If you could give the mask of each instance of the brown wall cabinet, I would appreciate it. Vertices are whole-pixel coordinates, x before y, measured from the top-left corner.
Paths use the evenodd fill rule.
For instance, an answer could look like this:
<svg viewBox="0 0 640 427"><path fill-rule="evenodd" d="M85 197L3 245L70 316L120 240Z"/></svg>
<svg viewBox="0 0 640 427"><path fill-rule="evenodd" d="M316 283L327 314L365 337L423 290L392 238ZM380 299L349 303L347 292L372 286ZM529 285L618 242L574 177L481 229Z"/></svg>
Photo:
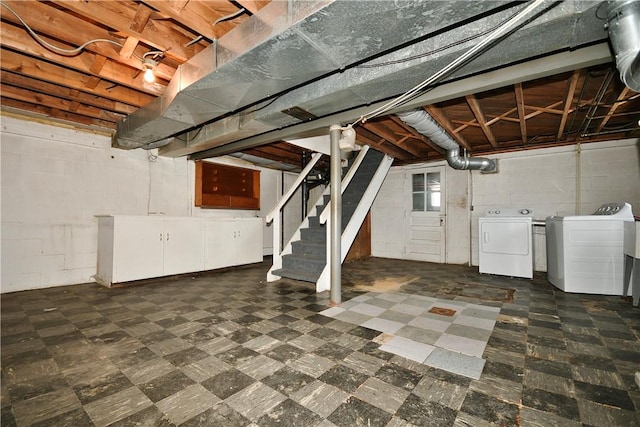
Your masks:
<svg viewBox="0 0 640 427"><path fill-rule="evenodd" d="M212 163L198 160L195 164L195 206L206 208L218 208L260 210L260 171L250 169Z"/></svg>

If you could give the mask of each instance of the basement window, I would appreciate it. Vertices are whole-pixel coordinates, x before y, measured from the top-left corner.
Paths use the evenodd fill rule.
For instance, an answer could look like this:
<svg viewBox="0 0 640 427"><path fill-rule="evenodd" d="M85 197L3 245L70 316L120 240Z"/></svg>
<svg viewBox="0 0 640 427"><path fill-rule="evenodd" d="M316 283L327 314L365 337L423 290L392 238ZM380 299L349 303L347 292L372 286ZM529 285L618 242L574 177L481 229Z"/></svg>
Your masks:
<svg viewBox="0 0 640 427"><path fill-rule="evenodd" d="M440 172L428 172L426 173L418 173L412 175L412 201L413 205L412 210L415 212L440 212L441 208L441 185Z"/></svg>

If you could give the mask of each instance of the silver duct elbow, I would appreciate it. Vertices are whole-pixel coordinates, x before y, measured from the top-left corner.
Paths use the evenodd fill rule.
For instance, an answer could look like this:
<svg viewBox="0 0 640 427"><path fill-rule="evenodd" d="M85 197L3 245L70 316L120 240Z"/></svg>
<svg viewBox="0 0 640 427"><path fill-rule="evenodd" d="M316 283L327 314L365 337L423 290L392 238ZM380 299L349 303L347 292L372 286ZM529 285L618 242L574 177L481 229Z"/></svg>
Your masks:
<svg viewBox="0 0 640 427"><path fill-rule="evenodd" d="M607 12L608 30L616 61L620 76L625 85L636 92L640 92L640 1L636 0L628 0L624 1L609 1L607 4Z"/></svg>
<svg viewBox="0 0 640 427"><path fill-rule="evenodd" d="M496 170L496 166L495 161L487 158L461 156L459 153L460 147L456 141L424 110L419 109L396 114L403 122L412 127L417 131L428 138L434 143L447 150L447 162L453 168L459 170L478 170L486 172L491 172Z"/></svg>

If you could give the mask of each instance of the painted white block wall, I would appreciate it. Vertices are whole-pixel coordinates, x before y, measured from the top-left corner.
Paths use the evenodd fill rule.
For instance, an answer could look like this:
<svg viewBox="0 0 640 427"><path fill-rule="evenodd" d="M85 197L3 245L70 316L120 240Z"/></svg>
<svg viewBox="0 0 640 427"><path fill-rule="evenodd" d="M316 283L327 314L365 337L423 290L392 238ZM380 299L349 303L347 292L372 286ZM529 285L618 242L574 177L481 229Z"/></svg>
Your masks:
<svg viewBox="0 0 640 427"><path fill-rule="evenodd" d="M601 204L612 202L630 202L636 215L640 215L640 139L625 140L583 144L579 147L569 146L501 154L489 157L498 159L500 171L496 174L483 174L479 172L457 171L446 167L447 214L446 243L446 262L454 264L463 263L478 265L478 219L488 209L504 207L525 207L534 209L536 219L543 219L552 215L581 215L593 213ZM372 252L375 257L403 258L405 236L398 232L405 229L405 218L410 209L405 176L408 170L420 166L439 166L441 162L405 167L393 167L384 183L372 208ZM535 266L537 271L546 271L546 246L544 228L534 227Z"/></svg>
<svg viewBox="0 0 640 427"><path fill-rule="evenodd" d="M4 116L1 119L0 147L1 167L1 250L0 291L7 292L89 282L96 271L97 247L97 215L112 214L186 216L263 216L275 203L275 198L280 186L277 180L281 172L261 168L261 211L199 209L194 207L194 164L184 158L154 158L153 153L143 150L126 150L114 149L108 136ZM271 235L265 231L266 243L271 246Z"/></svg>

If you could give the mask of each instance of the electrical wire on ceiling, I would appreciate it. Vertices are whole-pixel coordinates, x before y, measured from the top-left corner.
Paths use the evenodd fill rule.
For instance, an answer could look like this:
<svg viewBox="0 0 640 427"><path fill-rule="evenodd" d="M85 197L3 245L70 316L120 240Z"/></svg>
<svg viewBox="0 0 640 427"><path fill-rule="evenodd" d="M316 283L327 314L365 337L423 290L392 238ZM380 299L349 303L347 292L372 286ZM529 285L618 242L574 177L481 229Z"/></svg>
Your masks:
<svg viewBox="0 0 640 427"><path fill-rule="evenodd" d="M123 44L113 40L99 38L90 40L75 48L71 49L62 48L54 45L48 42L39 36L23 19L20 15L4 2L0 1L0 5L4 7L14 15L21 23L32 37L40 44L47 49L55 53L65 56L75 56L79 54L89 45L95 43L109 43L123 48ZM134 54L134 57L142 61L144 59Z"/></svg>
<svg viewBox="0 0 640 427"><path fill-rule="evenodd" d="M239 10L230 14L221 17L217 19L212 23L212 27L219 23L227 20L232 19L248 11L244 8L240 8ZM204 35L200 35L195 38L184 45L184 47L188 47L198 42L203 39L204 39ZM216 38L210 40L213 43L217 42Z"/></svg>
<svg viewBox="0 0 640 427"><path fill-rule="evenodd" d="M476 56L483 52L512 31L518 26L523 25L529 19L531 14L548 0L535 0L519 12L497 27L484 39L437 72L414 87L403 94L393 99L387 103L363 115L349 126L354 126L360 122L364 123L368 120L386 113L410 101L416 97L428 91L427 87L432 85L453 72L472 59Z"/></svg>

